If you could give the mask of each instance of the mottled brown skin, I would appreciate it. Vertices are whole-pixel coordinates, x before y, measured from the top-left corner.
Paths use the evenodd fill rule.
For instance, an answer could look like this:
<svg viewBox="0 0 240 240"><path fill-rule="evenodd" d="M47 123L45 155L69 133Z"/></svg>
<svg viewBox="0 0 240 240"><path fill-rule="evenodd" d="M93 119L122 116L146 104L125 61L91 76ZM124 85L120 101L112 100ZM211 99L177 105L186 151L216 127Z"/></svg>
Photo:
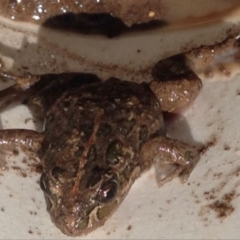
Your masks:
<svg viewBox="0 0 240 240"><path fill-rule="evenodd" d="M0 99L4 100L2 108L14 101L20 101L25 103L39 116L45 119L45 128L43 134L28 130L1 130L0 144L10 146L22 146L37 153L42 162L43 168L40 184L44 192L48 210L52 220L59 229L64 233L71 236L85 235L104 223L116 209L127 194L133 182L158 159L160 170L163 170L159 177L159 186L177 176L185 182L200 158L196 149L176 140L167 138L164 125L160 102L147 83L137 84L112 78L103 83L96 75L89 74L73 73L71 74L52 74L40 76L30 76L23 78L16 78L16 84L9 88L0 92ZM196 76L194 80L198 79L198 89L202 83ZM1 77L14 77L2 73ZM167 101L166 94L168 90L163 94ZM173 71L171 67L169 71Z"/></svg>

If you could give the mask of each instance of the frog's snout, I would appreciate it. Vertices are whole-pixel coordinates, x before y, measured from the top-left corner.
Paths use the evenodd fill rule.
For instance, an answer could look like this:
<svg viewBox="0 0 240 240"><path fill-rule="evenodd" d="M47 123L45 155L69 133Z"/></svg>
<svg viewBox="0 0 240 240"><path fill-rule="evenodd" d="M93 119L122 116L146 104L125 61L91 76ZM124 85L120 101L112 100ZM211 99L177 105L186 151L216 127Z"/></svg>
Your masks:
<svg viewBox="0 0 240 240"><path fill-rule="evenodd" d="M46 203L47 207L47 209L49 212L53 208L53 204L54 205L51 197L51 193L49 187L49 183L47 177L45 173L43 173L40 179L40 186L42 190L44 193Z"/></svg>

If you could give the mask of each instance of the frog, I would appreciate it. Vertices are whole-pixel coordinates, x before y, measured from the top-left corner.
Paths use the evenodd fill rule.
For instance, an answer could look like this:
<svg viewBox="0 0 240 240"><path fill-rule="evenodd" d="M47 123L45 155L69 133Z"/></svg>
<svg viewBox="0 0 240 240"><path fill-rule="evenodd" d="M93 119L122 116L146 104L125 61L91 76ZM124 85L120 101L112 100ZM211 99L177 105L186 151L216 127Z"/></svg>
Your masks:
<svg viewBox="0 0 240 240"><path fill-rule="evenodd" d="M6 72L1 72L0 77L4 79L12 79L16 83L0 92L1 111L14 102L25 103L35 115L44 121L42 131L23 129L6 129L0 130L0 142L1 148L12 148L19 147L26 151L34 154L41 160L42 170L40 181L40 186L44 194L47 209L52 221L61 232L69 236L79 236L86 235L104 224L118 208L127 195L136 179L154 165L159 169L158 183L160 187L177 176L184 184L201 158L197 148L179 140L168 138L162 112L176 112L188 105L196 98L202 86L202 82L194 72L189 68L183 55L178 55L160 61L152 71L153 80L149 83L143 82L139 83L122 80L112 77L104 81L92 73L52 73L40 75L34 75L16 76Z"/></svg>

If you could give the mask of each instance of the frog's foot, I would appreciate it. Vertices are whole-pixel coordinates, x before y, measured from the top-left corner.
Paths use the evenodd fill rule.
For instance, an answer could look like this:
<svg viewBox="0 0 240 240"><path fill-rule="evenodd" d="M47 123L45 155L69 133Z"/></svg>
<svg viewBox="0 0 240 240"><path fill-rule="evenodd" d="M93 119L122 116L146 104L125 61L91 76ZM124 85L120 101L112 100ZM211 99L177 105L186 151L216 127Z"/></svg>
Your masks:
<svg viewBox="0 0 240 240"><path fill-rule="evenodd" d="M202 83L199 77L188 67L186 58L184 54L178 55L159 61L155 66L152 71L152 75L154 79L150 84L151 89L155 94L161 103L162 109L164 111L171 112L175 112L183 108L191 103L197 96L202 86Z"/></svg>
<svg viewBox="0 0 240 240"><path fill-rule="evenodd" d="M151 139L143 145L141 152L143 168L147 168L153 162L155 162L156 172L156 176L159 187L175 178L175 177L179 177L182 182L186 182L191 173L198 162L200 157L199 156L199 151L194 147L192 147L178 140L172 139L165 137L160 136L155 138Z"/></svg>
<svg viewBox="0 0 240 240"><path fill-rule="evenodd" d="M188 64L199 77L211 79L215 81L224 80L231 78L235 75L239 73L240 44L240 35L228 38L222 42L213 45L207 46L203 46L199 48L194 49L187 53L186 52L186 57Z"/></svg>
<svg viewBox="0 0 240 240"><path fill-rule="evenodd" d="M0 107L0 111L1 111L9 105L15 102L22 102L27 98L29 91L30 87L40 80L38 79L41 79L37 76L33 76L29 75L25 77L20 77L14 76L4 72L0 72L0 79L5 80L11 80L15 81L15 84L1 91L0 92L0 100L1 102Z"/></svg>

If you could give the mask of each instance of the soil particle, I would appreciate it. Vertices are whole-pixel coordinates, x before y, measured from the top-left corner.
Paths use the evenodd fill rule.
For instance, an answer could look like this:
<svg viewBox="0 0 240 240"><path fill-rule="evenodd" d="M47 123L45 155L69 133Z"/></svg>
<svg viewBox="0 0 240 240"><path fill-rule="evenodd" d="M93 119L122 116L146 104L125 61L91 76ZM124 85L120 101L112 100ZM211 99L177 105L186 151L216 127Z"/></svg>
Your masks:
<svg viewBox="0 0 240 240"><path fill-rule="evenodd" d="M132 227L130 224L127 228L128 232L129 231L133 228Z"/></svg>

